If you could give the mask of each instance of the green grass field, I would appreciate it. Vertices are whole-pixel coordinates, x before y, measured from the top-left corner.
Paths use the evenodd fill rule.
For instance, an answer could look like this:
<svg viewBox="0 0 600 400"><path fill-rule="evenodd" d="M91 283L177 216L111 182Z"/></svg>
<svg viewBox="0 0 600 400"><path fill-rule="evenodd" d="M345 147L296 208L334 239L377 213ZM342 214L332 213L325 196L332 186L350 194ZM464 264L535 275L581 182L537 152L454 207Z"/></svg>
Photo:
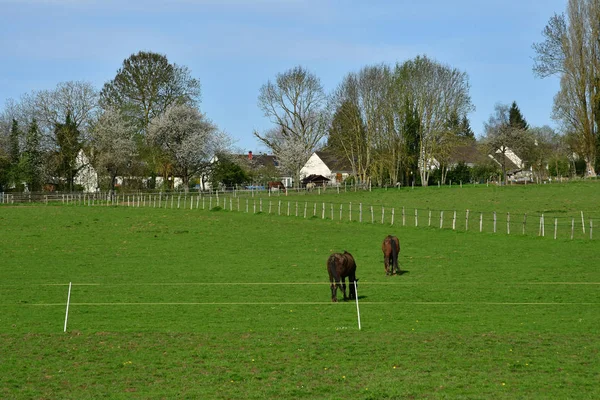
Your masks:
<svg viewBox="0 0 600 400"><path fill-rule="evenodd" d="M524 235L420 227L358 222L224 211L93 206L35 206L0 207L0 399L162 398L325 398L329 399L434 398L598 398L600 394L600 277L598 240L581 235L570 241L566 234L555 240L532 233ZM297 197L299 201L358 202L422 208L425 201L432 208L451 210L463 203L477 211L528 212L560 210L564 213L598 215L599 185L583 184L566 185L501 188L480 187L409 189ZM355 302L331 303L325 261L332 251L350 250L358 264L360 317L363 330L358 330ZM385 277L380 246L384 236L391 232L401 238L401 276ZM67 333L63 333L69 281L72 285ZM442 196L430 189L446 190Z"/></svg>
<svg viewBox="0 0 600 400"><path fill-rule="evenodd" d="M600 217L600 181L582 181L565 184L517 185L504 187L493 185L473 185L433 186L429 187L373 189L372 191L361 191L353 192L349 187L346 192L342 186L339 190L329 188L324 191L313 190L312 195L293 195L292 190L286 199L281 193L271 199L311 200L316 197L326 202L345 203L352 201L355 205L361 202L367 205L394 207L398 210L402 207L412 211L415 207L421 210L431 209L436 211L443 210L449 211L454 210L462 211L469 209L474 212L483 212L487 213L495 211L502 215L508 212L516 214L528 213L534 215L545 213L551 216L579 216L580 211L584 211L586 215L593 214L596 218Z"/></svg>

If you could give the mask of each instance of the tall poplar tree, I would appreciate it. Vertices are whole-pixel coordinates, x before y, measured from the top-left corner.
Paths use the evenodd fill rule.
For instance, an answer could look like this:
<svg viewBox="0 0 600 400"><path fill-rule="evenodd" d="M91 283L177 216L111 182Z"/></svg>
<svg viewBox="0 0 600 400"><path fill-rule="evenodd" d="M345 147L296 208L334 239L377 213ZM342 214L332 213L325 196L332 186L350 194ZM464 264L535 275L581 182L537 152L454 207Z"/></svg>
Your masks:
<svg viewBox="0 0 600 400"><path fill-rule="evenodd" d="M533 70L538 77L545 77L555 75L560 76L560 90L554 99L554 118L562 124L563 131L574 139L572 151L577 152L586 162L586 176L596 176L595 165L598 148L598 136L600 104L600 28L600 0L568 0L566 13L553 15L543 31L544 40L533 45L536 54Z"/></svg>
<svg viewBox="0 0 600 400"><path fill-rule="evenodd" d="M31 123L26 134L25 149L21 160L23 175L23 177L30 191L41 191L43 182L42 171L42 153L40 147L41 133L36 120L34 119Z"/></svg>
<svg viewBox="0 0 600 400"><path fill-rule="evenodd" d="M367 145L365 135L365 128L360 111L354 102L347 100L343 100L334 113L328 133L327 148L334 154L339 157L348 161L352 168L354 177L358 175L360 168L357 164L361 150Z"/></svg>
<svg viewBox="0 0 600 400"><path fill-rule="evenodd" d="M19 162L21 154L20 149L20 142L22 134L19 127L18 121L15 119L13 119L11 127L9 136L8 155L9 165L8 180L12 185L17 186L21 183L21 177L20 164Z"/></svg>

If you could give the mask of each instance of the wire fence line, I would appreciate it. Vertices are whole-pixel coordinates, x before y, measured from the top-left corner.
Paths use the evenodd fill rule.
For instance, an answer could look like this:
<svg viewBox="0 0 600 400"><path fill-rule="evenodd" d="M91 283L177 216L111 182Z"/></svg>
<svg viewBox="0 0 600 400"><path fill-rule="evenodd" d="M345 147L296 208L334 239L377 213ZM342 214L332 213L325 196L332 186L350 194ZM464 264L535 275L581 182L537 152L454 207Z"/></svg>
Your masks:
<svg viewBox="0 0 600 400"><path fill-rule="evenodd" d="M330 285L330 282L325 280L318 282L175 282L171 283L167 282L144 282L112 283L82 283L72 282L72 287L119 287L152 286L258 286L284 286L288 285L303 286L317 286ZM554 282L539 282L497 282L493 285L514 286L595 286L600 285L600 282L562 282L558 281ZM433 285L436 283L422 281L416 282L368 281L361 278L360 285L391 286L428 286ZM70 283L30 283L22 284L0 284L1 288L26 288L42 286L53 286L68 287ZM447 286L458 286L463 287L464 283L458 282L447 284ZM481 286L490 286L486 284Z"/></svg>
<svg viewBox="0 0 600 400"><path fill-rule="evenodd" d="M593 239L593 235L595 215L586 215L582 210L578 216L554 216L542 214L513 214L506 212L463 210L443 210L396 207L349 202L343 203L320 201L315 199L299 200L288 200L279 192L273 197L270 191L268 197L249 195L241 196L235 193L208 195L188 193L148 193L120 194L104 192L45 195L41 200L31 202L80 206L93 206L145 208L223 210L257 214L262 214L339 221L446 229L495 233L517 234L566 239Z"/></svg>
<svg viewBox="0 0 600 400"><path fill-rule="evenodd" d="M223 282L203 283L199 282L183 283L110 283L106 284L92 283L81 283L73 282L57 284L34 284L0 285L0 287L27 287L49 285L65 287L69 287L69 296L72 288L93 286L98 287L144 286L198 285L202 286L209 285L247 285L251 286L262 285L266 286L273 285L283 286L287 285L316 286L322 287L331 285L330 281L321 281L319 282ZM217 305L221 304L244 305L301 304L330 304L331 301L298 302L290 301L245 301L237 302L212 300L210 301L113 301L87 301L71 302L70 306L85 305L187 305ZM600 304L600 302L525 302L479 301L422 301L411 301L410 304L564 304ZM600 282L508 282L505 286L558 285L600 285ZM409 283L401 282L361 281L361 286L414 286L429 285L429 282L413 282ZM20 300L13 302L2 302L0 306L64 306L65 302L32 302L24 302ZM370 302L363 301L364 304L395 303L394 301ZM403 299L397 303L406 303Z"/></svg>
<svg viewBox="0 0 600 400"><path fill-rule="evenodd" d="M70 303L71 306L91 306L95 307L110 306L214 306L235 305L233 306L254 305L264 306L285 305L328 305L345 304L353 307L355 303L348 301L335 303L330 301L300 302L278 301L276 302L88 302ZM364 305L398 304L403 305L409 304L416 305L498 305L504 306L508 305L521 306L525 305L536 306L561 306L586 305L595 306L600 305L600 302L515 302L463 301L455 302L433 301L429 302L425 301L370 301L362 300L359 304ZM37 303L15 304L0 304L0 306L39 307L64 307L66 303Z"/></svg>
<svg viewBox="0 0 600 400"><path fill-rule="evenodd" d="M69 312L70 308L92 307L198 307L233 306L237 307L244 306L259 307L270 306L332 306L339 307L339 303L335 303L327 300L317 301L219 301L212 300L208 301L89 301L71 302L71 287L79 285L68 282L68 293L66 302L32 302L0 303L0 308L8 307L29 308L66 307L63 331L67 333ZM362 299L361 305L372 305L376 306L401 304L405 305L442 307L453 306L474 306L474 305L491 307L500 306L536 307L577 306L590 306L597 307L600 302L590 301L517 301L492 301L483 299L472 301L433 300L429 301L422 300L416 301L397 300L371 301ZM326 286L330 282L262 282L247 284L293 284ZM358 322L360 330L360 312L358 307L359 301L357 296L356 301ZM361 284L386 284L388 282L364 282ZM349 306L354 307L353 301L343 302ZM221 284L238 284L240 283L217 282ZM521 286L524 283L516 283ZM85 286L90 284L79 284Z"/></svg>
<svg viewBox="0 0 600 400"><path fill-rule="evenodd" d="M187 192L180 190L139 190L119 191L118 193L114 191L78 192L0 192L0 204L43 203L60 201L65 197L83 197L106 198L110 196L159 195L159 196L174 195L194 196L198 195L206 197L214 196L218 197L221 196L244 197L277 196L277 197L293 195L305 195L331 193L342 193L364 191L372 191L371 185L358 183L352 184L320 186L312 188L305 187L299 188L292 187L283 189L275 188L269 189L262 186L250 186L246 188L240 186L230 187L226 187L210 190L191 190ZM400 185L397 189L401 189Z"/></svg>

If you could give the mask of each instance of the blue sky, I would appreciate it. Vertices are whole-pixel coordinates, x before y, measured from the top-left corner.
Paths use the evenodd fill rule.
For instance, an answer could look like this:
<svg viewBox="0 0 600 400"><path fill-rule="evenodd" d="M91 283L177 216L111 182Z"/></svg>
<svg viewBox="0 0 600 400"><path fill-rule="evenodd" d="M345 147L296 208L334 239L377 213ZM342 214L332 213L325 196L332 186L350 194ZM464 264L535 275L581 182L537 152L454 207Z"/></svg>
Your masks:
<svg viewBox="0 0 600 400"><path fill-rule="evenodd" d="M16 99L28 92L54 88L61 81L89 81L99 90L105 82L113 78L124 59L141 50L164 53L171 62L187 66L202 85L202 111L220 127L234 138L241 151L266 151L251 134L255 130L263 131L271 126L256 105L259 88L278 74L300 64L319 77L326 91L332 91L348 72L358 71L363 66L382 63L393 65L423 54L442 63L466 72L470 78L472 100L476 110L469 115L473 129L478 136L496 104L516 101L530 126L555 125L551 118L553 98L559 87L558 78L537 79L532 72L534 52L531 45L542 40L541 32L551 16L566 9L567 0L376 0L369 1L317 0L144 0L0 0L0 109L8 98Z"/></svg>

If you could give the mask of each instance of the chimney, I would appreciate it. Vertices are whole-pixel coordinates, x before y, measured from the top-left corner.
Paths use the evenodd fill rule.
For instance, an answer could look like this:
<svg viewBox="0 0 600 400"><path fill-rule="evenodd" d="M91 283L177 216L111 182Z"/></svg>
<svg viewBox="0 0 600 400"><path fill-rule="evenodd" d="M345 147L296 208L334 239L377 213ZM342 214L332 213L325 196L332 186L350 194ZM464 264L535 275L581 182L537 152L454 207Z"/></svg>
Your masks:
<svg viewBox="0 0 600 400"><path fill-rule="evenodd" d="M248 160L252 160L253 156L252 151L249 151L248 154Z"/></svg>

